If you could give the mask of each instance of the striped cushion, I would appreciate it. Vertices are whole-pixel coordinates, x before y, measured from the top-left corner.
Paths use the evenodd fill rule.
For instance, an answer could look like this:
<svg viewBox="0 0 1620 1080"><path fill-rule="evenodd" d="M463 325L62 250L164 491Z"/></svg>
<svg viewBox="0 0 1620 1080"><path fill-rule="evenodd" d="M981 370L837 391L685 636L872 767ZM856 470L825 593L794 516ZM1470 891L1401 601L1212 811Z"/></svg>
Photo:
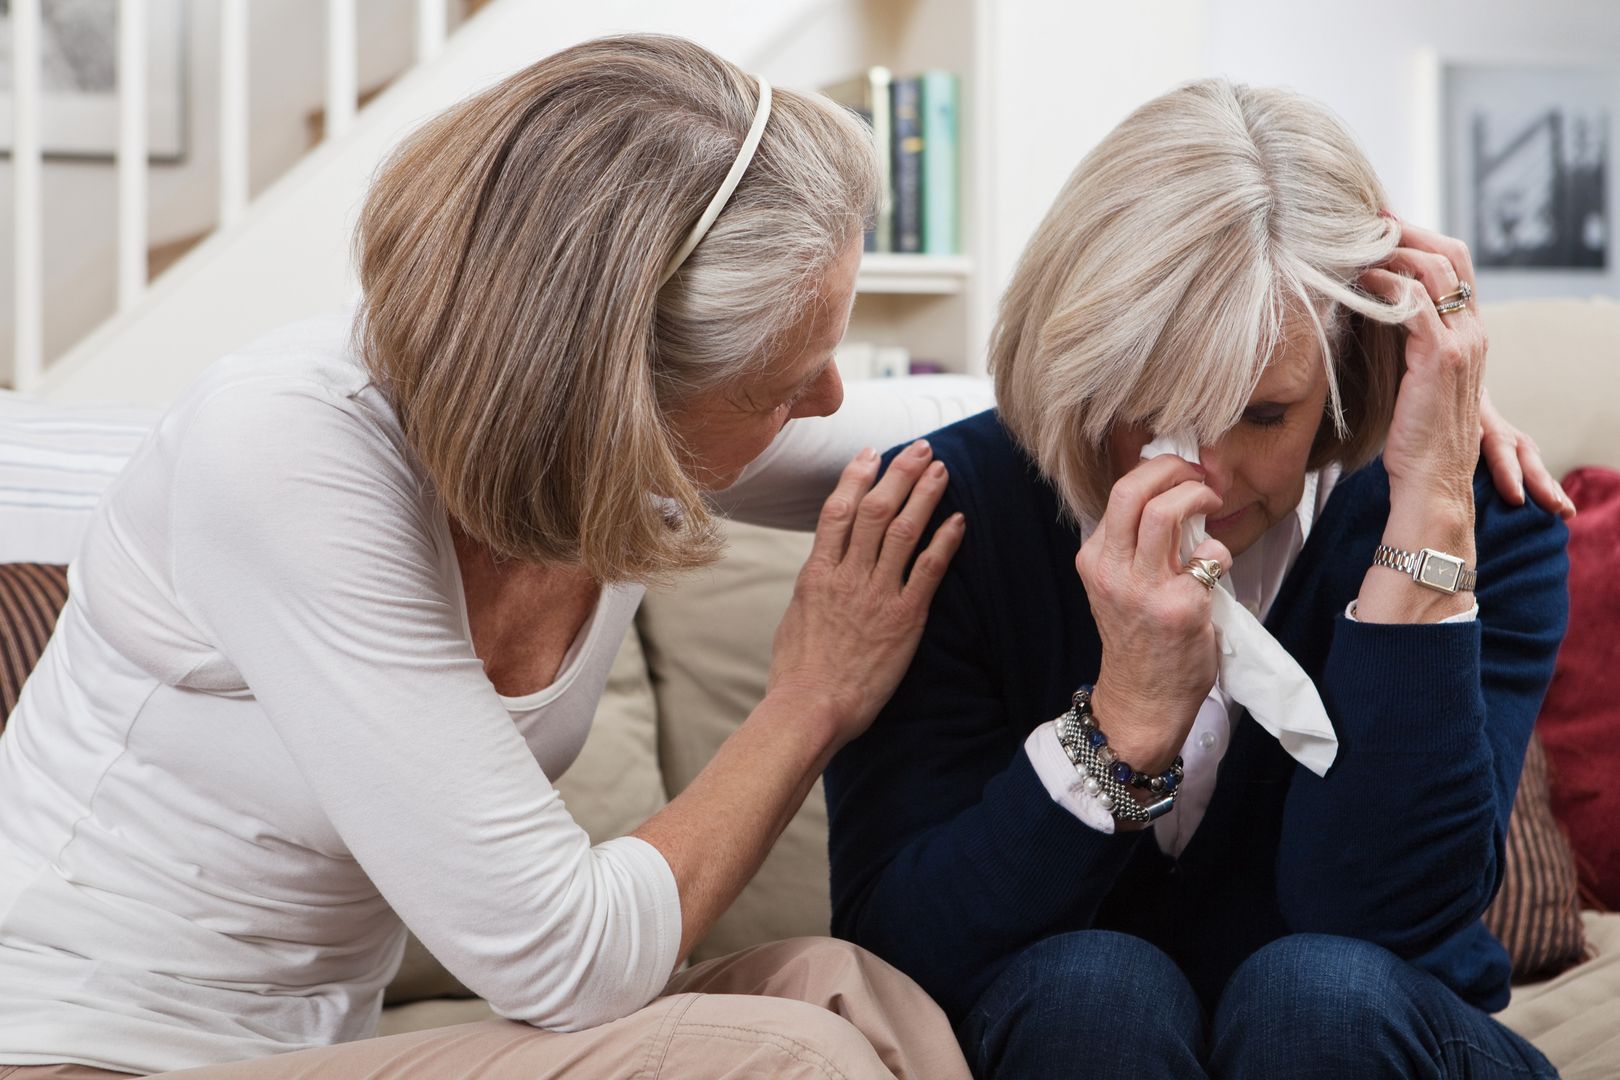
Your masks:
<svg viewBox="0 0 1620 1080"><path fill-rule="evenodd" d="M67 596L67 566L24 563L0 564L0 733L16 704L23 684L43 651Z"/></svg>
<svg viewBox="0 0 1620 1080"><path fill-rule="evenodd" d="M1516 981L1530 981L1553 976L1586 959L1586 943L1580 913L1576 869L1571 847L1552 816L1546 756L1538 737L1531 738L1507 836L1507 863L1500 892L1484 917L1485 926L1507 947Z"/></svg>

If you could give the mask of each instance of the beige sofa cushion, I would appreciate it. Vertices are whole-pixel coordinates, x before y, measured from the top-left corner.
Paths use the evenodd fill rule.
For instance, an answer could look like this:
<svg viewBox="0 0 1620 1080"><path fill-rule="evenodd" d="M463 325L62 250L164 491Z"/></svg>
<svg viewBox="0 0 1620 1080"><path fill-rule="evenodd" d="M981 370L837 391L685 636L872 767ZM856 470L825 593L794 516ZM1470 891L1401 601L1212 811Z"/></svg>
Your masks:
<svg viewBox="0 0 1620 1080"><path fill-rule="evenodd" d="M1510 420L1537 440L1551 473L1558 478L1577 466L1598 464L1620 469L1620 394L1615 391L1620 363L1620 303L1605 298L1520 301L1483 305L1481 313L1490 341L1486 378L1493 400Z"/></svg>
<svg viewBox="0 0 1620 1080"><path fill-rule="evenodd" d="M1620 913L1585 912L1587 940L1596 957L1552 980L1515 988L1511 1002L1497 1019L1533 1042L1559 1070L1563 1080L1612 1080L1620 1075Z"/></svg>
<svg viewBox="0 0 1620 1080"><path fill-rule="evenodd" d="M596 843L628 833L663 806L666 800L657 755L655 703L640 640L633 627L627 634L614 661L588 739L577 760L555 784L574 817ZM391 1006L443 997L468 997L471 993L433 958L413 935L409 936L402 966L385 994L385 1003ZM429 1018L438 1014L418 1009L416 1023L404 1017L384 1018L389 1031L435 1026Z"/></svg>
<svg viewBox="0 0 1620 1080"><path fill-rule="evenodd" d="M811 535L727 523L729 550L721 565L685 577L669 590L650 590L638 615L661 717L659 750L667 789L673 796L685 787L763 696L775 627L787 605L797 571L809 551ZM725 954L756 943L793 936L827 934L829 922L825 805L819 782L804 807L792 821L755 878L692 955L694 961Z"/></svg>

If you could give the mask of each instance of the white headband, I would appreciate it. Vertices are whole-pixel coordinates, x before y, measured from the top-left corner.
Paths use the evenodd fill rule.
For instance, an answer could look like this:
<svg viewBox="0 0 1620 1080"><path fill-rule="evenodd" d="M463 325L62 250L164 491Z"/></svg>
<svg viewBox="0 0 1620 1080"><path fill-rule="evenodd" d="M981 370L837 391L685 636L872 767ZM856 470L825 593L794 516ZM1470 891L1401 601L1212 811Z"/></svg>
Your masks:
<svg viewBox="0 0 1620 1080"><path fill-rule="evenodd" d="M670 279L703 238L726 205L750 164L764 131L770 112L772 98L770 85L764 77L758 76L759 99L753 121L731 168L701 216L681 246L666 264L660 282L660 287Z"/></svg>

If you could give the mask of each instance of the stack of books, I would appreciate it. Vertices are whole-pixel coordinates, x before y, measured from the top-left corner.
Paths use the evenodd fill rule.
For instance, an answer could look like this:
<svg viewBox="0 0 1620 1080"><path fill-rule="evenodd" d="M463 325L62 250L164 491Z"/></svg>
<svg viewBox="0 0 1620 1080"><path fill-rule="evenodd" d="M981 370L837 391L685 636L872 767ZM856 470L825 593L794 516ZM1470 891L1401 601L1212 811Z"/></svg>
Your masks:
<svg viewBox="0 0 1620 1080"><path fill-rule="evenodd" d="M945 71L926 71L913 76L895 77L886 67L874 67L862 74L826 88L824 93L860 115L872 129L879 153L885 188L883 205L874 228L866 236L867 251L930 254L960 254L960 165L959 78Z"/></svg>

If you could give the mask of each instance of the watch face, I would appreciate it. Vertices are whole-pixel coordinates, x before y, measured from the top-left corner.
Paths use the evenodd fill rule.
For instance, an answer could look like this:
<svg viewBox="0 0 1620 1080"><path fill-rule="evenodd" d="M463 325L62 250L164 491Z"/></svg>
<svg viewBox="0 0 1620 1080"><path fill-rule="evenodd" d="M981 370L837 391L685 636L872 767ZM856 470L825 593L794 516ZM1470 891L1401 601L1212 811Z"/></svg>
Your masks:
<svg viewBox="0 0 1620 1080"><path fill-rule="evenodd" d="M1419 582L1433 588L1448 592L1455 592L1462 568L1462 561L1436 552L1424 550L1423 559L1418 571Z"/></svg>

